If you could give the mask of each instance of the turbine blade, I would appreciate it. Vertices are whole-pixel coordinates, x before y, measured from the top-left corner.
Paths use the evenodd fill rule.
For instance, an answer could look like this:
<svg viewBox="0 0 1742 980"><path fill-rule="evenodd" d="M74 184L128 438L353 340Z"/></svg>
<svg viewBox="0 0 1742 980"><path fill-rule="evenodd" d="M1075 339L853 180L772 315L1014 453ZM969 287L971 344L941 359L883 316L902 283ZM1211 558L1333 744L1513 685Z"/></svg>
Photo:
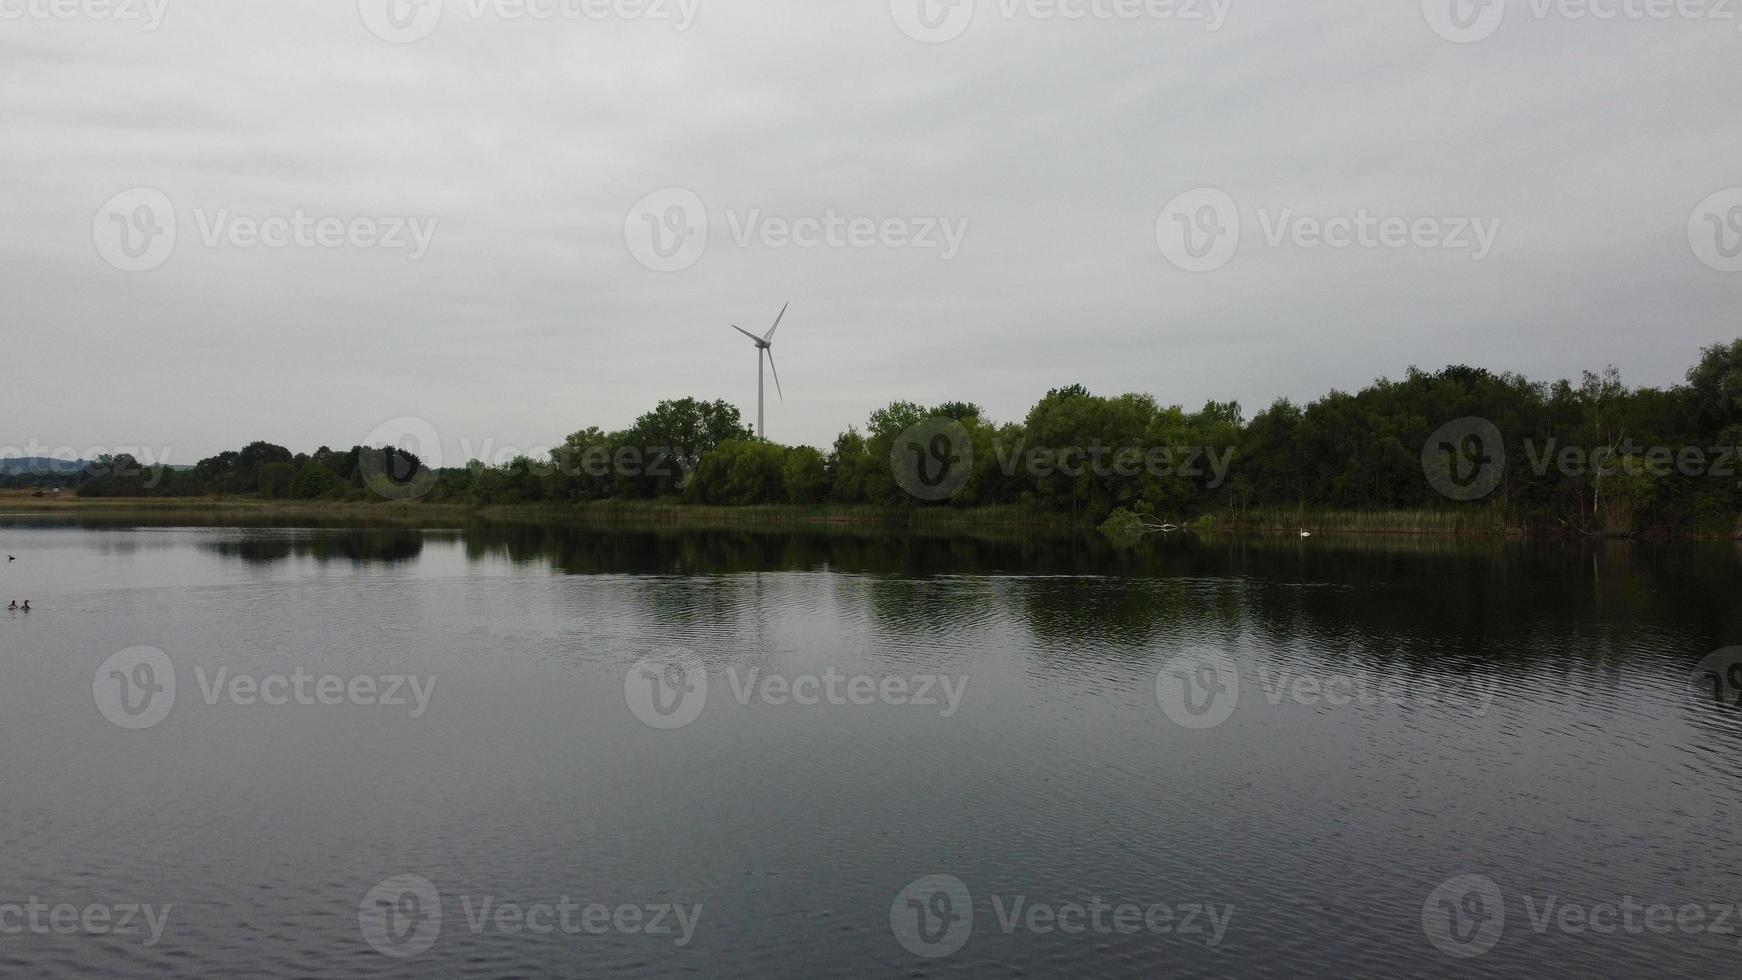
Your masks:
<svg viewBox="0 0 1742 980"><path fill-rule="evenodd" d="M770 330L762 340L771 343L776 332L790 304L788 302L783 308Z"/></svg>
<svg viewBox="0 0 1742 980"><path fill-rule="evenodd" d="M779 393L781 401L784 402L784 397L779 378L777 367L775 365L771 347L767 351L767 353L770 367L777 385L777 393Z"/></svg>
<svg viewBox="0 0 1742 980"><path fill-rule="evenodd" d="M734 324L733 328L751 339L757 343L760 348L764 343L763 339L753 334Z"/></svg>

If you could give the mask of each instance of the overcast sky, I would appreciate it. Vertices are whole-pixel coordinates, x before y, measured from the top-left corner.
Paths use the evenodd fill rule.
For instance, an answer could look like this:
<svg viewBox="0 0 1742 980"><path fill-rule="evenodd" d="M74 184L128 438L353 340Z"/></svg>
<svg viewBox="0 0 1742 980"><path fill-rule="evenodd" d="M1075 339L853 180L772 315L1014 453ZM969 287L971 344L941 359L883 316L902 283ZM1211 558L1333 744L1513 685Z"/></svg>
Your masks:
<svg viewBox="0 0 1742 980"><path fill-rule="evenodd" d="M0 447L154 447L180 464L262 437L300 451L353 445L393 418L425 419L443 439L442 462L547 445L584 426L620 427L664 397L725 397L755 419L755 348L729 325L765 330L785 301L793 304L774 346L787 400L768 392L771 437L821 446L888 400L976 400L999 420L1019 418L1046 389L1079 381L1097 392L1150 391L1166 404L1237 398L1248 410L1457 361L1552 379L1615 362L1631 384L1675 384L1703 346L1741 336L1742 261L1729 254L1742 233L1742 188L1742 3L1706 18L1592 20L1516 2L1453 20L1446 0L1205 0L1176 7L1061 0L1080 20L1014 0L676 0L578 0L540 20L510 0L450 0L440 9L405 0L0 0L0 168L7 220L0 230ZM1402 245L1319 245L1311 221L1361 215L1409 222ZM300 214L307 222L263 247L251 231ZM1231 202L1240 239L1206 238Z"/></svg>

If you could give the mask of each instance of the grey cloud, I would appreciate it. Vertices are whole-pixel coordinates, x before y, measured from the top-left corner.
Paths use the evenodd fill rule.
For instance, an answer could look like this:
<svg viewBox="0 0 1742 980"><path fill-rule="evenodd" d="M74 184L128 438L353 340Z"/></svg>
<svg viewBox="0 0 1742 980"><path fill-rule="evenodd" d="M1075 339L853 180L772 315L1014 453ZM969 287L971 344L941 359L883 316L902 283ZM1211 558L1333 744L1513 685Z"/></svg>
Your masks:
<svg viewBox="0 0 1742 980"><path fill-rule="evenodd" d="M1673 384L1702 345L1730 337L1742 278L1701 266L1685 240L1690 210L1713 191L1742 184L1742 129L1733 107L1742 37L1733 24L1535 21L1516 8L1492 39L1461 46L1435 36L1416 4L1236 2L1219 33L1182 23L1002 20L987 0L964 36L922 45L898 30L887 2L705 1L687 33L654 23L471 21L454 0L429 38L397 46L371 36L354 3L244 4L175 0L155 33L103 21L0 21L0 169L11 220L0 234L0 341L28 356L7 358L0 443L173 446L181 463L261 437L303 450L358 439L384 420L412 414L434 422L455 459L461 442L543 446L584 425L620 426L664 396L727 397L754 415L754 354L727 325L762 323L792 300L778 355L789 401L769 408L774 437L820 445L888 399L971 399L1010 419L1056 384L1153 392L1165 401L1305 399L1418 365L1466 362L1554 378L1615 361L1634 383ZM1307 214L1479 215L1503 221L1493 256L1265 247L1258 208ZM431 216L441 221L428 258L381 250L204 248L193 215L223 209L244 215ZM774 215L939 216L972 220L961 254L950 262L922 250L734 247L725 211ZM1225 269L1193 275L1168 264L1156 242L1156 216L1175 195L1203 185L1225 189L1246 213L1242 251ZM153 272L123 273L106 265L92 242L93 216L114 193L142 185L168 194L181 222L175 255ZM694 189L710 208L710 247L694 267L664 275L638 265L623 237L630 205L665 186Z"/></svg>

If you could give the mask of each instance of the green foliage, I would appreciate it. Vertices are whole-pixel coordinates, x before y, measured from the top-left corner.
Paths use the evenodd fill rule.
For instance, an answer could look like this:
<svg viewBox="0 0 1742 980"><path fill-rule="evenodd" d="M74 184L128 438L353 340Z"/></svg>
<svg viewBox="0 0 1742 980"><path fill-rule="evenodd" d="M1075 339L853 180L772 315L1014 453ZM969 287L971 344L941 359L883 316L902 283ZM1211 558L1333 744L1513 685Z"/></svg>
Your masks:
<svg viewBox="0 0 1742 980"><path fill-rule="evenodd" d="M812 447L798 446L786 451L782 467L782 485L787 503L805 505L819 502L824 498L828 485L827 465L824 455Z"/></svg>
<svg viewBox="0 0 1742 980"><path fill-rule="evenodd" d="M1144 534L1143 520L1135 513L1125 508L1121 507L1113 510L1099 526L1098 530L1113 543L1117 546L1128 547L1141 540Z"/></svg>
<svg viewBox="0 0 1742 980"><path fill-rule="evenodd" d="M338 475L327 463L312 458L303 463L290 487L290 496L304 500L325 498L336 494L341 486Z"/></svg>
<svg viewBox="0 0 1742 980"><path fill-rule="evenodd" d="M1305 405L1279 400L1247 420L1239 403L1210 401L1195 413L1144 394L1097 395L1078 383L1052 389L1019 421L994 422L973 402L893 402L835 439L827 451L758 441L731 404L688 398L664 401L619 432L590 427L572 433L549 456L439 470L420 486L424 502L493 506L664 501L735 507L850 505L928 516L976 507L1054 513L1121 531L1144 519L1181 524L1213 514L1229 526L1307 526L1309 514L1339 514L1338 521L1372 527L1573 529L1590 533L1627 533L1672 526L1722 531L1736 526L1742 503L1736 475L1664 469L1664 456L1683 448L1703 451L1706 464L1742 464L1720 453L1742 441L1742 340L1705 349L1682 387L1628 389L1614 368L1550 385L1460 364L1431 373L1411 368L1399 380L1381 379L1353 393L1334 391ZM293 456L286 448L257 441L184 470L143 467L129 457L99 460L67 482L85 496L257 495L303 499L377 499L364 484L365 461L411 473L416 459L371 446ZM1504 438L1503 477L1492 493L1473 503L1448 500L1423 473L1430 440L1447 423L1466 418L1486 420ZM956 492L941 500L916 500L898 481L897 451L916 452L903 436L920 424L945 427L949 461L972 459ZM0 472L0 486L40 486L65 476ZM1560 465L1565 452L1592 462L1584 467Z"/></svg>
<svg viewBox="0 0 1742 980"><path fill-rule="evenodd" d="M846 432L837 437L833 451L826 460L825 469L830 499L836 502L849 503L865 500L864 476L867 457L866 439L854 428L850 427Z"/></svg>
<svg viewBox="0 0 1742 980"><path fill-rule="evenodd" d="M783 480L789 450L772 443L749 440L733 440L725 443L702 458L686 490L686 497L696 502L717 505L743 506L787 502Z"/></svg>
<svg viewBox="0 0 1742 980"><path fill-rule="evenodd" d="M1742 338L1727 345L1714 345L1703 350L1700 361L1688 372L1687 380L1699 422L1709 430L1722 430L1742 422Z"/></svg>
<svg viewBox="0 0 1742 980"><path fill-rule="evenodd" d="M282 499L290 495L292 485L298 475L296 467L290 461L277 461L258 464L255 480L261 495L269 499Z"/></svg>

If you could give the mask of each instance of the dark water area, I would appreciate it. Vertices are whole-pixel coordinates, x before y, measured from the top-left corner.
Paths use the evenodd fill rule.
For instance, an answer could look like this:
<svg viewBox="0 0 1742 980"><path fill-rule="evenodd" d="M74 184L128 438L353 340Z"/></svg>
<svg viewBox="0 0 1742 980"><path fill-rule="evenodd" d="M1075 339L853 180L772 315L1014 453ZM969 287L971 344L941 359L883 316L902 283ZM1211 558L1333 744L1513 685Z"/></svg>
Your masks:
<svg viewBox="0 0 1742 980"><path fill-rule="evenodd" d="M1013 533L931 538L873 529L618 530L491 523L449 527L207 527L118 514L78 519L0 516L0 547L20 560L0 567L0 831L0 970L20 976L1056 976L1734 976L1742 900L1742 658L1719 652L1742 641L1742 553L1733 543L1556 545L1450 539L1178 537L1118 549L1100 538Z"/></svg>

